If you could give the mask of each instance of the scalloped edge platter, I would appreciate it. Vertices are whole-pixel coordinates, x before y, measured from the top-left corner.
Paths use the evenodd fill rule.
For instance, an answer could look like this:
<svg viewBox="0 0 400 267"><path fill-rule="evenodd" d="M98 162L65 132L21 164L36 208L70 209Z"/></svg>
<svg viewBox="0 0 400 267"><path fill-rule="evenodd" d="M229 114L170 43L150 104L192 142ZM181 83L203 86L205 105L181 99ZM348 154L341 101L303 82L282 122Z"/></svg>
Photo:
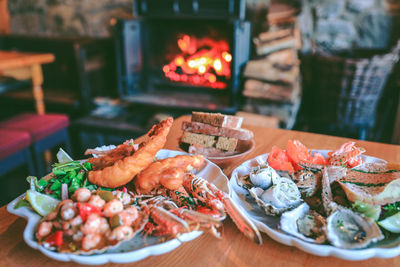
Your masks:
<svg viewBox="0 0 400 267"><path fill-rule="evenodd" d="M390 258L400 255L400 236L396 238L381 241L367 248L363 249L348 250L339 248L329 245L320 245L306 242L298 238L285 233L281 231L277 228L280 218L266 215L262 209L249 197L245 198L248 192L237 184L238 175L242 176L248 174L251 167L255 166L262 162L266 162L269 153L266 153L244 162L239 166L233 170L228 186L230 195L236 203L244 209L260 231L266 233L269 237L278 242L289 246L293 246L308 253L319 256L331 256L347 260L364 260L375 257L380 258ZM364 162L387 162L383 160L373 157L362 155ZM312 152L318 152L327 157L328 150L312 150Z"/></svg>
<svg viewBox="0 0 400 267"><path fill-rule="evenodd" d="M34 237L34 230L41 217L31 209L27 207L22 207L18 209L14 209L15 204L26 195L23 194L8 204L7 211L13 214L27 219L28 221L23 233L23 237L26 243L34 249L38 250L47 256L55 260L66 262L70 261L75 262L80 264L95 265L110 263L129 263L139 261L150 256L165 254L179 247L183 242L187 242L193 240L201 235L203 231L195 231L181 235L179 238L172 239L162 243L159 238L153 237L144 237L140 234L128 241L121 243L118 247L112 248L101 254L87 255L76 255L64 253L60 253L49 250L38 244ZM218 166L206 159L207 164L196 174L213 183L221 190L228 192L228 179ZM184 152L162 149L157 153L156 157L160 159L181 155L188 154Z"/></svg>

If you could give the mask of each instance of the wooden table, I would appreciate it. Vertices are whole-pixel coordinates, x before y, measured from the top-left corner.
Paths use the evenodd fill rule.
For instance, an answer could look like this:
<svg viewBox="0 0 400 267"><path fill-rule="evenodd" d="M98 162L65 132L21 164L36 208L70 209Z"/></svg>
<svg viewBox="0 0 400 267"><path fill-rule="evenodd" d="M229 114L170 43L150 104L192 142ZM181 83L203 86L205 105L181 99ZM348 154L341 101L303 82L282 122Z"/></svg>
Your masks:
<svg viewBox="0 0 400 267"><path fill-rule="evenodd" d="M0 51L0 75L8 75L13 76L20 79L32 78L32 83L33 95L35 99L36 105L36 110L38 114L45 114L45 107L43 97L42 82L43 84L43 76L41 64L51 63L55 60L54 55L47 53L43 54L33 53L18 52L12 51Z"/></svg>
<svg viewBox="0 0 400 267"><path fill-rule="evenodd" d="M349 265L353 267L360 266L383 266L387 267L394 266L400 266L400 257L388 259L372 259L356 262L350 262L331 257L321 257L310 255L296 248L286 246L272 240L263 233L264 244L260 246L250 241L239 232L232 221L229 219L224 222L223 240L219 240L207 233L188 243L183 244L172 252L163 255L149 257L135 264L135 266L239 266L342 266ZM75 266L75 263L66 263L54 261L27 246L23 240L23 230L26 224L25 220L7 213L4 206L0 210L0 266ZM245 127L254 132L255 136L256 146L253 152L224 170L227 175L242 162L261 154L269 152L273 145L284 147L288 139L299 139L310 148L327 149L335 149L348 139L287 130L271 129L252 126ZM357 140L358 145L366 148L368 155L382 158L391 161L400 162L400 146L390 145ZM166 149L177 149L178 139L181 134L180 126L183 120L188 120L188 116L176 120L169 135ZM114 266L112 263L106 266ZM118 266L129 266L127 264Z"/></svg>

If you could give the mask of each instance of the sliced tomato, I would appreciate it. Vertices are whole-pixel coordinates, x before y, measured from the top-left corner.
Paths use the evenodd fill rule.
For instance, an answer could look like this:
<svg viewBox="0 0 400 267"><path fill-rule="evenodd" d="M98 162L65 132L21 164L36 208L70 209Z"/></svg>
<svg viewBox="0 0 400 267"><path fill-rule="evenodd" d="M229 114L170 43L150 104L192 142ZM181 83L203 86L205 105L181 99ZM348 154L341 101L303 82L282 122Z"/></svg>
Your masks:
<svg viewBox="0 0 400 267"><path fill-rule="evenodd" d="M298 170L302 168L297 164L300 162L311 163L311 153L307 148L307 147L303 145L300 141L296 140L288 140L286 148L286 153L293 166L295 170Z"/></svg>
<svg viewBox="0 0 400 267"><path fill-rule="evenodd" d="M267 160L268 163L273 169L278 170L289 171L289 173L293 173L294 169L292 165L287 156L286 152L280 148L276 146L273 146Z"/></svg>
<svg viewBox="0 0 400 267"><path fill-rule="evenodd" d="M328 161L322 154L318 153L314 153L312 157L311 162L313 164L323 165L327 165L328 163Z"/></svg>

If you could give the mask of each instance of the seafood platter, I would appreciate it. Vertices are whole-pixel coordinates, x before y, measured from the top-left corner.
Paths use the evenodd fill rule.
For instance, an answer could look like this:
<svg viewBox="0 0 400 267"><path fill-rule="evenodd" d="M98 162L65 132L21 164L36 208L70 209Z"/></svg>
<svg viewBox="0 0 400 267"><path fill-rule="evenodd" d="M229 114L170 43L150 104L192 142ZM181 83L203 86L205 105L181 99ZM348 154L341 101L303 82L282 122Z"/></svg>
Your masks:
<svg viewBox="0 0 400 267"><path fill-rule="evenodd" d="M400 166L380 159L363 155L364 149L356 146L354 142L347 142L334 151L318 150L310 150L298 140L289 140L285 150L274 146L270 152L256 157L243 163L233 171L229 184L231 197L244 208L259 230L265 233L278 242L295 247L312 254L322 256L333 256L349 260L360 260L376 257L386 258L400 255Z"/></svg>
<svg viewBox="0 0 400 267"><path fill-rule="evenodd" d="M230 216L241 232L258 244L263 242L258 230L243 210L230 199L228 192L228 179L217 166L200 155L192 155L182 152L162 149L173 122L171 117L152 127L142 142L138 143L131 139L120 145L90 149L84 153L92 156L85 160L73 160L62 150L57 154L58 162L54 164L51 173L39 179L31 176L27 178L30 188L27 192L10 203L7 208L9 212L26 218L28 222L23 234L26 243L51 258L62 261L72 261L83 264L104 264L109 262L122 263L138 261L148 256L167 253L183 243L194 239L206 231L221 239L221 230L225 217Z"/></svg>

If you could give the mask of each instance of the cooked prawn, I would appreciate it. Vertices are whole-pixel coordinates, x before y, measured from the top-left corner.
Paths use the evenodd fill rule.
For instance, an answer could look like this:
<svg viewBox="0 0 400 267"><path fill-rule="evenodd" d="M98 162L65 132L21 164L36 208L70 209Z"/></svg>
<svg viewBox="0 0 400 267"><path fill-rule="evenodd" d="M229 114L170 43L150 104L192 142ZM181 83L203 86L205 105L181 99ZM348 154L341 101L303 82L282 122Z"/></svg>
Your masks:
<svg viewBox="0 0 400 267"><path fill-rule="evenodd" d="M103 187L114 188L121 186L132 180L134 176L146 168L153 160L156 154L164 145L168 134L173 122L173 118L169 117L153 127L147 134L149 138L147 141L140 144L136 151L134 144L123 144L118 146L109 153L99 158L92 158L87 161L93 164L93 170L88 173L89 182Z"/></svg>
<svg viewBox="0 0 400 267"><path fill-rule="evenodd" d="M86 251L88 251L97 247L100 243L102 239L102 237L101 235L96 233L91 233L93 234L89 234L83 237L82 242L82 249Z"/></svg>
<svg viewBox="0 0 400 267"><path fill-rule="evenodd" d="M189 156L191 155L178 155L178 156L161 160L156 161L151 164L145 169L137 175L135 182L136 187L142 192L148 192L154 189L161 184L168 189L173 190L178 189L182 185L183 181L184 173L193 169L198 169L203 165L204 161L204 157L201 155Z"/></svg>

